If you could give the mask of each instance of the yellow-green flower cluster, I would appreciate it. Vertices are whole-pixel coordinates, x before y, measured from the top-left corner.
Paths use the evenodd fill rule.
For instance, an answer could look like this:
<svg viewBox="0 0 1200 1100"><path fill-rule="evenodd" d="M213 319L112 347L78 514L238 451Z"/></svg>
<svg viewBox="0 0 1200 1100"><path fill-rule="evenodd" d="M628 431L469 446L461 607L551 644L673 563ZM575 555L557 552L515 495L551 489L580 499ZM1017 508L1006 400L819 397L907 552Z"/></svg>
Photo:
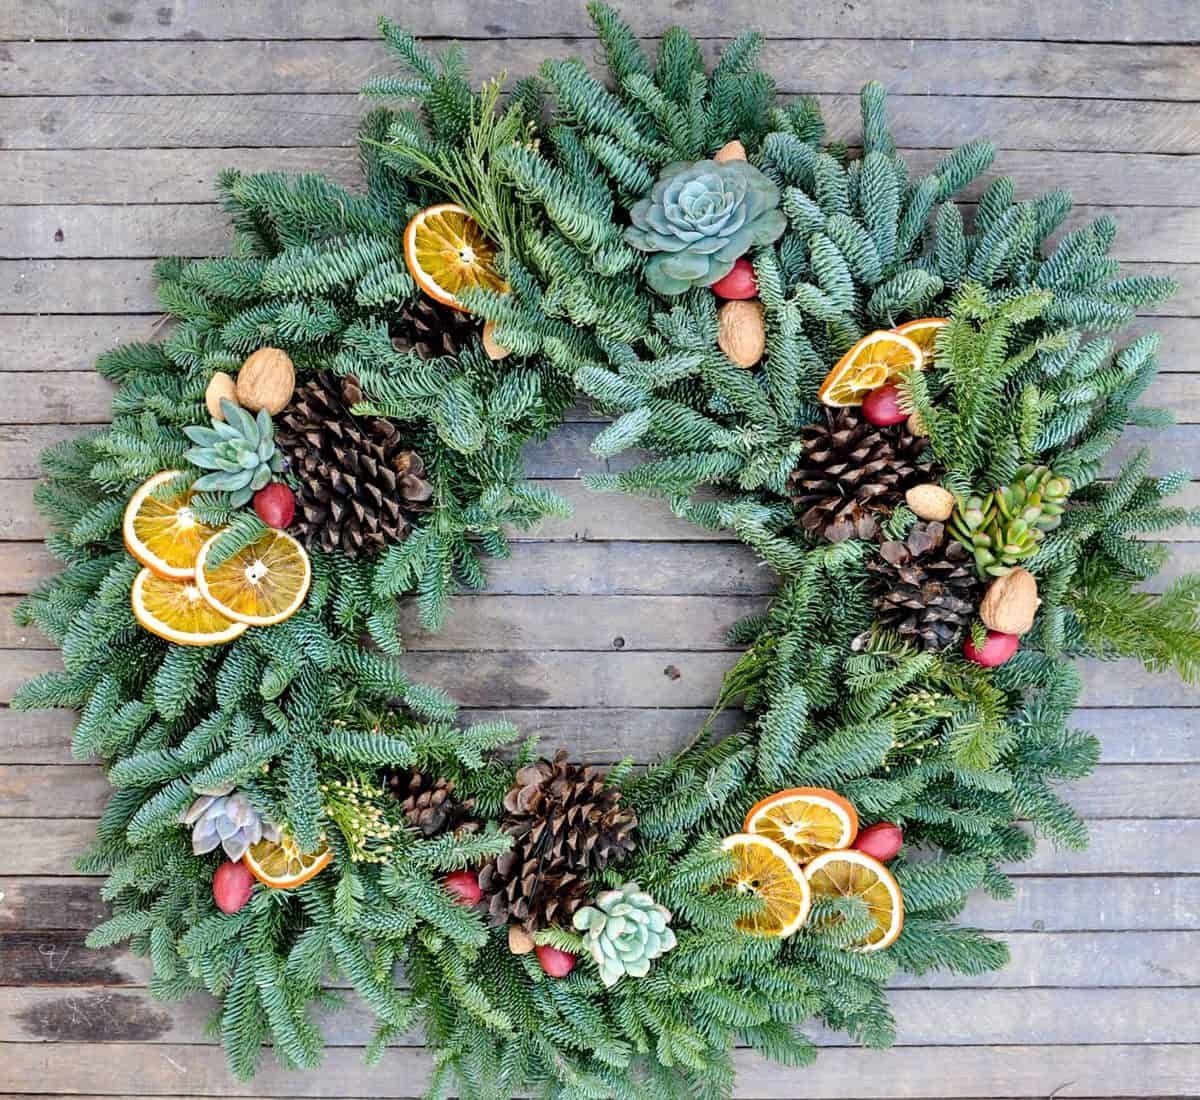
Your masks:
<svg viewBox="0 0 1200 1100"><path fill-rule="evenodd" d="M339 828L347 843L352 861L364 863L386 863L394 850L391 839L402 830L402 826L389 821L385 810L387 794L378 783L359 775L350 775L343 778L324 783L320 787L325 815Z"/></svg>

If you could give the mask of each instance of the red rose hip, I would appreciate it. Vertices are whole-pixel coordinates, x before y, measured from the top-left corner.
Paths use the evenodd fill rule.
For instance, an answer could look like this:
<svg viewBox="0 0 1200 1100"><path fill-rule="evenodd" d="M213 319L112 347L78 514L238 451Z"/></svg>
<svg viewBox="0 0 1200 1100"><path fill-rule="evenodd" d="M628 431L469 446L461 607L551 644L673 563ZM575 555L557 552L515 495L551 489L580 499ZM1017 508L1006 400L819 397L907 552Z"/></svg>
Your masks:
<svg viewBox="0 0 1200 1100"><path fill-rule="evenodd" d="M482 893L478 880L478 876L473 872L468 870L460 870L449 873L443 881L443 886L452 897L461 904L468 906L473 906L481 899Z"/></svg>
<svg viewBox="0 0 1200 1100"><path fill-rule="evenodd" d="M865 398L862 405L862 413L869 422L877 426L890 426L907 420L909 414L900 407L901 393L898 386L890 383L871 391Z"/></svg>
<svg viewBox="0 0 1200 1100"><path fill-rule="evenodd" d="M895 858L903 844L903 832L897 825L889 822L879 822L869 827L859 834L852 847L865 853L882 862L887 862Z"/></svg>
<svg viewBox="0 0 1200 1100"><path fill-rule="evenodd" d="M283 483L275 482L266 486L254 495L253 506L258 517L264 524L277 529L286 529L292 522L295 512L295 498L290 488Z"/></svg>
<svg viewBox="0 0 1200 1100"><path fill-rule="evenodd" d="M971 635L967 636L963 648L964 656L969 660L983 667L994 667L1004 664L1015 654L1019 647L1019 639L1017 635L1007 634L988 629L986 640L982 647L977 648Z"/></svg>
<svg viewBox="0 0 1200 1100"><path fill-rule="evenodd" d="M576 956L572 954L549 945L538 945L535 950L538 961L544 972L552 978L564 978L571 973L576 963Z"/></svg>
<svg viewBox="0 0 1200 1100"><path fill-rule="evenodd" d="M217 906L223 913L232 914L240 910L250 898L255 879L250 870L241 862L225 861L215 872L212 882L212 895Z"/></svg>
<svg viewBox="0 0 1200 1100"><path fill-rule="evenodd" d="M736 260L730 272L711 285L712 291L718 296L727 300L745 300L755 298L758 292L756 280L752 264L744 257Z"/></svg>

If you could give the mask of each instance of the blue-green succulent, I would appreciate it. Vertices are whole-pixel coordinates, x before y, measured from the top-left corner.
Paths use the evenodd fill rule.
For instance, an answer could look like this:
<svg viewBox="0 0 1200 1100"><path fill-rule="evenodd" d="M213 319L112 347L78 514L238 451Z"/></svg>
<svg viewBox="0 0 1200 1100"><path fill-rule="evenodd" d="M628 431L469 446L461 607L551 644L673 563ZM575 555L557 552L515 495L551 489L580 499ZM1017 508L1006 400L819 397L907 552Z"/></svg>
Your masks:
<svg viewBox="0 0 1200 1100"><path fill-rule="evenodd" d="M613 986L622 976L645 977L653 960L676 946L676 938L669 924L672 914L632 881L618 888L600 893L592 905L578 910L573 917L574 927L582 932L584 944L598 966L604 986Z"/></svg>
<svg viewBox="0 0 1200 1100"><path fill-rule="evenodd" d="M634 248L652 254L645 265L646 279L651 288L664 295L677 295L694 286L709 286L730 272L736 260L753 248L776 241L784 231L787 220L779 209L780 193L773 181L745 160L726 161L704 160L696 162L678 162L665 166L650 193L630 208L631 225L625 229L624 240Z"/></svg>
<svg viewBox="0 0 1200 1100"><path fill-rule="evenodd" d="M254 493L266 486L283 467L283 461L275 446L273 422L266 410L260 410L256 418L228 399L222 399L219 404L225 420L213 419L211 428L191 426L184 429L185 434L197 445L186 453L187 460L196 466L213 472L201 476L191 487L198 491L212 491L229 493L232 507L241 507L249 502Z"/></svg>

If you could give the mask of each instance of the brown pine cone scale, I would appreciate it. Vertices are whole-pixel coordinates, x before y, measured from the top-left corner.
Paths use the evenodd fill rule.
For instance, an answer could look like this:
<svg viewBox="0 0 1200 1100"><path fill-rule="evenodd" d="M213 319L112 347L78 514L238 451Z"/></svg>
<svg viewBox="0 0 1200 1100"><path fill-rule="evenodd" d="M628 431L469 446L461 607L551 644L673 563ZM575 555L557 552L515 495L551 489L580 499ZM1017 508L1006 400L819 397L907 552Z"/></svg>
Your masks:
<svg viewBox="0 0 1200 1100"><path fill-rule="evenodd" d="M422 294L416 301L405 306L399 317L390 322L389 329L393 348L400 353L414 352L423 360L445 357L457 358L468 344L479 337L479 326L471 315L441 304Z"/></svg>
<svg viewBox="0 0 1200 1100"><path fill-rule="evenodd" d="M441 777L434 777L418 769L386 768L383 775L385 787L397 800L410 825L427 838L450 832L457 836L463 836L479 832L482 823L472 816L475 804L473 797L461 800L455 797L455 782Z"/></svg>

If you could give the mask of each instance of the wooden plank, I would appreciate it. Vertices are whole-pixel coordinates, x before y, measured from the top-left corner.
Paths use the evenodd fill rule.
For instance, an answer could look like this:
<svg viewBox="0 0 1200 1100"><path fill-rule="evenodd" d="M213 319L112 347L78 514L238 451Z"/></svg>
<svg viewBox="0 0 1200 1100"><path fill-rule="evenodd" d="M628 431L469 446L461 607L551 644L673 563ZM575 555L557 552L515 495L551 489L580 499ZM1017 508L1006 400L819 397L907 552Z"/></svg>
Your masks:
<svg viewBox="0 0 1200 1100"><path fill-rule="evenodd" d="M934 14L928 7L908 8L882 0L862 0L850 7L834 0L815 0L802 6L750 4L743 0L719 6L685 6L663 0L622 7L622 14L638 35L652 36L681 21L696 36L731 37L750 26L771 37L787 36L801 25L808 34L842 38L919 38L935 26L939 38L1120 42L1193 42L1195 29L1186 6L1164 6L1152 0L1128 0L1117 10L1099 0L1049 10L1027 5L998 9L939 3ZM20 0L0 0L0 39L131 40L160 39L310 39L373 38L379 6L372 0L346 0L332 7L319 0L292 0L214 8L204 4L163 5L154 0L62 0L30 6ZM589 37L594 32L583 5L544 0L447 0L433 8L406 0L391 6L392 17L428 37L462 36L465 28L480 38L516 37L524 34Z"/></svg>
<svg viewBox="0 0 1200 1100"><path fill-rule="evenodd" d="M898 989L888 997L897 1022L897 1046L976 1046L982 1043L1030 1043L1053 1045L1200 1041L1200 1016L1187 1010L1195 996L1192 990L1175 988L1119 989L1036 989ZM216 1002L202 995L167 1003L155 1001L146 990L117 991L95 984L71 989L0 987L0 1042L113 1042L213 1044L219 1042L204 1029ZM376 1018L356 994L349 993L342 1009L313 1013L328 1047L365 1046L373 1034ZM831 1049L856 1045L845 1033L825 1029L814 1021L801 1026L820 1046ZM421 1046L419 1030L398 1038L394 1046Z"/></svg>
<svg viewBox="0 0 1200 1100"><path fill-rule="evenodd" d="M359 190L361 181L355 150L349 148L299 148L0 150L0 203L19 204L128 203L205 203L214 200L216 175L225 167L249 171L318 172L345 186ZM1000 150L993 168L963 192L964 199L975 200L998 174L1014 177L1019 198L1058 188L1070 189L1078 202L1098 205L1157 206L1189 205L1200 190L1200 156L1013 150ZM931 171L948 150L942 149L901 149L914 174Z"/></svg>
<svg viewBox="0 0 1200 1100"><path fill-rule="evenodd" d="M1061 792L1082 815L1093 822L1114 819L1130 827L1116 831L1119 843L1140 841L1145 823L1137 819L1153 813L1157 829L1162 822L1200 820L1200 764L1140 765L1101 765L1087 777L1061 785ZM0 818L66 818L99 816L112 790L101 767L87 763L49 767L39 764L0 764ZM652 736L630 753L638 763L647 763L668 749ZM1181 857L1176 843L1171 857ZM621 754L613 753L608 759L619 759ZM1170 828L1163 829L1168 836L1174 835ZM1051 864L1058 866L1051 854Z"/></svg>
<svg viewBox="0 0 1200 1100"><path fill-rule="evenodd" d="M839 1047L825 1051L815 1065L802 1071L786 1071L748 1051L734 1052L737 1077L733 1096L762 1099L794 1097L797 1084L811 1100L841 1100L851 1079L858 1098L883 1097L1066 1097L1192 1095L1200 1070L1200 1046L1181 1044L1130 1045L903 1047L884 1052ZM221 1049L206 1045L106 1043L104 1064L99 1068L92 1043L17 1043L5 1044L5 1057L0 1063L0 1088L25 1092L31 1080L60 1092L127 1094L140 1096L179 1095L184 1091L209 1095L313 1097L415 1097L429 1085L430 1054L417 1048L390 1048L375 1067L366 1068L356 1048L332 1048L326 1053L321 1074L288 1072L264 1056L252 1082L242 1083L230 1079Z"/></svg>
<svg viewBox="0 0 1200 1100"><path fill-rule="evenodd" d="M0 257L9 259L36 258L131 258L170 255L201 257L229 251L230 232L226 215L218 204L159 204L104 205L21 205L0 207ZM1121 228L1110 254L1117 260L1183 264L1194 258L1200 246L1200 206L1103 206L1077 205L1047 246L1051 247L1065 234L1104 215L1115 217ZM973 219L974 206L965 206L969 221Z"/></svg>
<svg viewBox="0 0 1200 1100"><path fill-rule="evenodd" d="M356 95L255 94L251 95L91 96L53 98L14 96L0 100L0 131L7 149L61 149L260 146L350 147L366 106ZM896 143L911 148L941 148L984 136L1002 148L1118 153L1194 154L1200 152L1200 135L1191 124L1192 105L1144 100L916 95L896 95L889 98L889 114ZM862 133L858 94L818 94L831 137L857 141Z"/></svg>
<svg viewBox="0 0 1200 1100"><path fill-rule="evenodd" d="M907 41L901 49L887 39L862 39L849 50L842 41L823 38L770 37L761 52L760 65L785 93L857 93L866 78L878 80L894 94L958 94L1189 101L1200 97L1200 81L1193 47L1141 44L1134 46L1073 42L949 41L939 38ZM240 42L192 41L14 42L0 54L0 84L18 94L33 96L313 93L355 93L369 77L396 72L396 62L381 40ZM578 58L601 77L608 74L593 40L536 37L465 41L473 78L478 81L509 73L515 78L535 71L544 59ZM699 44L710 69L727 42L721 39L702 39ZM657 52L659 39L642 40L651 56Z"/></svg>
<svg viewBox="0 0 1200 1100"><path fill-rule="evenodd" d="M154 313L158 305L153 293L152 262L148 260L0 260L0 314L59 313ZM1200 264L1154 264L1130 263L1122 266L1124 275L1169 275L1180 282L1182 288L1173 299L1145 312L1145 316L1200 317Z"/></svg>

